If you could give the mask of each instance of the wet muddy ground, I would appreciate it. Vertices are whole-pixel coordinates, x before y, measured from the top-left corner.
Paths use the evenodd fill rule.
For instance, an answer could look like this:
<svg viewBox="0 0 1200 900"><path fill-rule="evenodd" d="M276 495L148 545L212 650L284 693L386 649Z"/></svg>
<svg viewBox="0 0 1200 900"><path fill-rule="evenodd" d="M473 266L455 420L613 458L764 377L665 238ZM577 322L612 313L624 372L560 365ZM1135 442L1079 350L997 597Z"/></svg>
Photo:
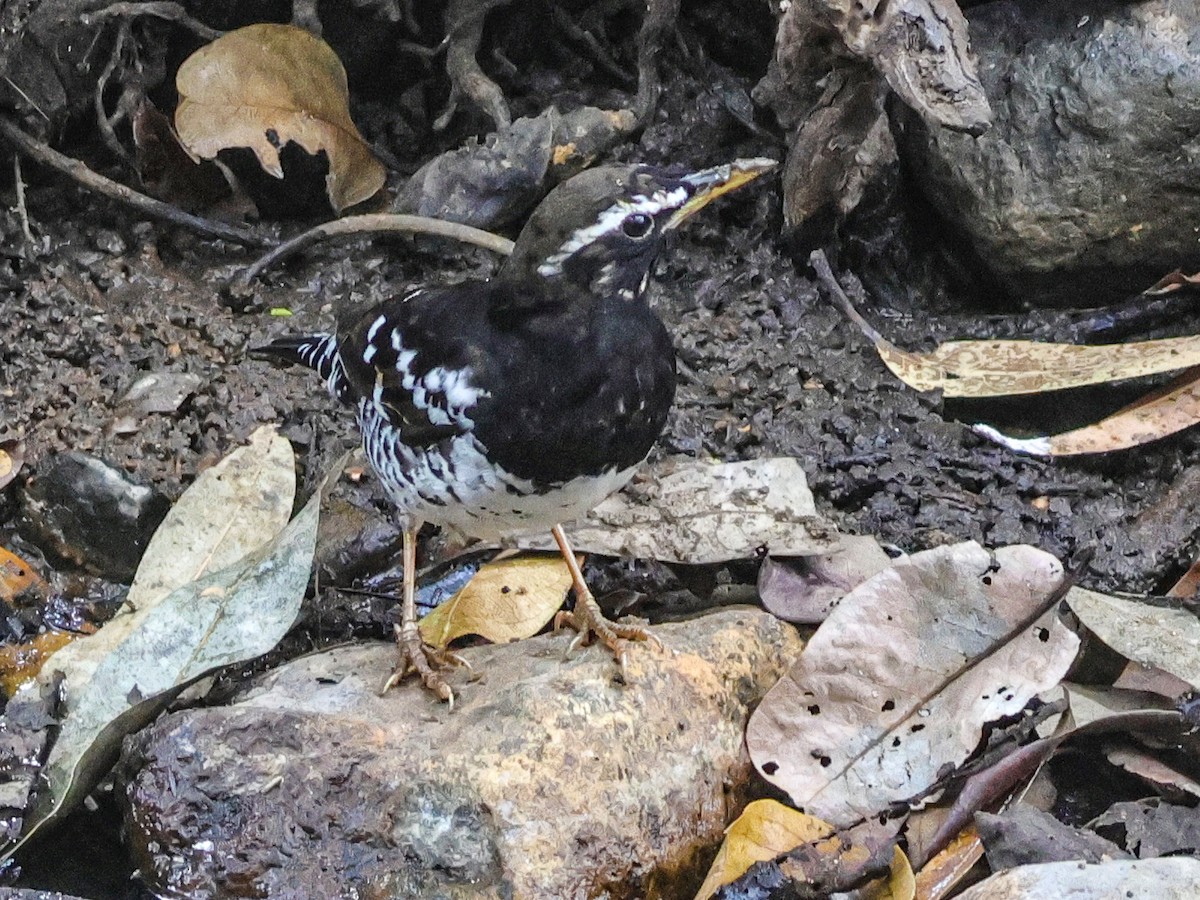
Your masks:
<svg viewBox="0 0 1200 900"><path fill-rule="evenodd" d="M953 406L906 388L887 372L868 342L820 296L804 264L805 250L781 240L777 183L721 203L687 228L655 273L650 300L674 333L681 366L677 403L658 451L729 460L784 453L802 459L821 509L848 531L869 534L909 551L968 537L992 546L1025 541L1064 557L1090 545L1097 550L1087 581L1106 588L1149 590L1167 585L1190 561L1195 548L1191 465L1200 451L1194 431L1110 458L1046 461L1020 457L987 443L951 417L1060 429L1128 399L1101 390L1052 400ZM25 245L15 212L4 214L0 356L0 439L17 435L27 441L27 473L37 476L55 454L74 449L95 454L174 498L194 477L264 422L279 422L307 462L321 464L355 440L349 413L335 407L309 372L279 370L247 358L247 348L279 333L329 329L336 314L432 280L485 276L496 263L485 251L388 239L321 246L261 281L247 307L235 310L221 300L220 288L256 254L133 215L56 178L33 172L26 201L37 245ZM939 289L927 253L899 246L923 220L893 215L842 254L841 273L872 286L859 303L890 338L914 349L951 336L1013 335L1020 322L991 319L999 305ZM783 150L740 125L705 86L681 73L669 85L655 124L615 153L618 158L698 164ZM138 378L150 372L193 373L200 382L176 412L122 417L118 401ZM4 499L0 537L7 544L20 519L20 485Z"/></svg>

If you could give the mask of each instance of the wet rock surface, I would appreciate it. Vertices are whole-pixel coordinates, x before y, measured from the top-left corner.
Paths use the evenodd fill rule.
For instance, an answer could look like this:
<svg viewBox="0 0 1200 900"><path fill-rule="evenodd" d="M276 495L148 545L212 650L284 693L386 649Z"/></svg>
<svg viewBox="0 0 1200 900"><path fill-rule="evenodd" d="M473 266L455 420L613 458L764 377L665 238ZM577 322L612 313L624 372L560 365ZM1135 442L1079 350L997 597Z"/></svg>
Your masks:
<svg viewBox="0 0 1200 900"><path fill-rule="evenodd" d="M1178 266L1193 272L1200 262L1196 231L1178 223L1200 217L1200 203L1192 187L1200 122L1200 7L1190 0L1155 0L1145 3L1020 2L987 3L969 11L972 45L980 57L979 73L997 120L979 138L924 126L911 115L904 155L928 200L968 239L985 266L998 276L1012 296L1037 303L1094 305L1118 300L1147 286Z"/></svg>
<svg viewBox="0 0 1200 900"><path fill-rule="evenodd" d="M564 634L467 650L475 675L459 670L450 680L459 697L452 713L410 680L382 698L376 691L394 661L394 649L381 644L345 648L299 659L262 678L230 707L172 713L128 743L124 755L126 818L135 859L151 889L205 897L300 896L337 896L353 889L372 896L484 897L692 896L728 820L748 799L750 767L741 739L747 715L801 649L793 628L758 610L736 609L657 628L667 653L640 646L631 652L628 684L619 684L610 655L592 647L563 662Z"/></svg>

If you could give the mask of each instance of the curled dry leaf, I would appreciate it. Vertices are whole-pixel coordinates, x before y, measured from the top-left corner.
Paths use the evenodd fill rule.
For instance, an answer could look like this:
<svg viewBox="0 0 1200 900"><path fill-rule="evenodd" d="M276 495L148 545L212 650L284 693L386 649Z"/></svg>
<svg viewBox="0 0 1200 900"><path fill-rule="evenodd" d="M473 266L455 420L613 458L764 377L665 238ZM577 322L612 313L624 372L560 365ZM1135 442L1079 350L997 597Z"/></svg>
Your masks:
<svg viewBox="0 0 1200 900"><path fill-rule="evenodd" d="M495 643L524 639L538 633L561 606L573 580L561 557L519 557L503 560L483 566L468 583L453 596L421 619L420 628L423 639L436 647L444 647L461 635L475 634Z"/></svg>
<svg viewBox="0 0 1200 900"><path fill-rule="evenodd" d="M927 862L915 875L915 894L923 900L942 900L953 892L959 883L983 856L983 844L973 824L955 836L950 843Z"/></svg>
<svg viewBox="0 0 1200 900"><path fill-rule="evenodd" d="M1103 746L1103 753L1110 763L1140 778L1153 788L1156 793L1176 802L1194 801L1200 797L1200 782L1191 775L1155 756L1130 744L1120 744L1109 742Z"/></svg>
<svg viewBox="0 0 1200 900"><path fill-rule="evenodd" d="M922 552L897 562L847 594L814 635L793 670L771 689L750 720L746 742L756 768L807 811L840 826L928 790L947 768L959 766L978 745L984 724L1018 713L1033 696L1057 683L1075 657L1079 641L1053 611L1038 615L1063 578L1062 566L1050 555L1029 546L1005 547L991 553L973 542Z"/></svg>
<svg viewBox="0 0 1200 900"><path fill-rule="evenodd" d="M676 457L652 468L625 489L602 502L579 524L565 528L577 551L694 564L705 564L754 557L764 550L783 556L800 556L827 553L839 545L840 538L833 524L819 517L803 470L797 459L781 457L718 465ZM534 549L555 549L549 536L536 535L516 539L519 546Z"/></svg>
<svg viewBox="0 0 1200 900"><path fill-rule="evenodd" d="M976 432L1014 451L1039 456L1066 456L1122 450L1163 438L1200 422L1200 367L1192 368L1162 388L1094 424L1055 435L1024 439L1009 437L986 425L973 426Z"/></svg>
<svg viewBox="0 0 1200 900"><path fill-rule="evenodd" d="M387 172L371 152L350 117L346 74L334 51L322 40L304 30L288 25L258 24L232 31L198 50L181 65L175 80L181 99L174 119L179 138L188 151L204 159L214 159L222 149L248 147L255 153L264 170L277 178L284 177L279 150L291 140L313 156L324 150L328 158L327 191L332 207L338 213L373 196L383 187Z"/></svg>
<svg viewBox="0 0 1200 900"><path fill-rule="evenodd" d="M1117 802L1090 824L1101 834L1110 834L1131 853L1144 860L1171 854L1187 853L1193 856L1200 852L1200 819L1194 807L1167 803L1157 798Z"/></svg>
<svg viewBox="0 0 1200 900"><path fill-rule="evenodd" d="M695 899L708 900L723 886L733 883L755 863L768 861L784 855L798 846L828 837L835 830L832 825L788 807L774 800L764 799L751 802L737 819L726 829L725 838Z"/></svg>
<svg viewBox="0 0 1200 900"><path fill-rule="evenodd" d="M1145 665L1156 666L1188 683L1194 688L1200 687L1200 621L1189 611L1152 605L1079 588L1071 588L1066 599L1072 610L1087 628L1097 635L1103 642L1132 661Z"/></svg>

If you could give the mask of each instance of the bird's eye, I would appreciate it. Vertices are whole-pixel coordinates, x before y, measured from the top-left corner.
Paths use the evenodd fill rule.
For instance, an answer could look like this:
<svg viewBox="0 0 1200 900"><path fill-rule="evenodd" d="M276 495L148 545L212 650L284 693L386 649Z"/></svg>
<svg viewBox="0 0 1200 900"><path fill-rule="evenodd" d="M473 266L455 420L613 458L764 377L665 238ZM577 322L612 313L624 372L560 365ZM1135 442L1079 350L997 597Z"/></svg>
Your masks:
<svg viewBox="0 0 1200 900"><path fill-rule="evenodd" d="M653 219L648 215L644 213L633 213L625 217L622 223L622 230L625 235L631 238L638 239L646 237L653 228Z"/></svg>

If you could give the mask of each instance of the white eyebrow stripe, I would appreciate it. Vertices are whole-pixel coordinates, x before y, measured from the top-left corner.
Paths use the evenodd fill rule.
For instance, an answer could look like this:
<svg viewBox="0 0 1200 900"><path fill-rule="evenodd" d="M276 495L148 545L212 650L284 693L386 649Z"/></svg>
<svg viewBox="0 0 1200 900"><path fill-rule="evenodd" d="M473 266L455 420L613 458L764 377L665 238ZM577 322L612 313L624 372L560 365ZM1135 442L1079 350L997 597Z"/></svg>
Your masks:
<svg viewBox="0 0 1200 900"><path fill-rule="evenodd" d="M636 213L644 213L655 217L665 209L676 209L688 200L688 191L682 186L668 191L657 191L650 196L638 195L628 200L619 200L600 215L595 223L575 231L561 247L538 267L538 273L546 277L560 274L566 259L603 236L617 230L627 216Z"/></svg>

